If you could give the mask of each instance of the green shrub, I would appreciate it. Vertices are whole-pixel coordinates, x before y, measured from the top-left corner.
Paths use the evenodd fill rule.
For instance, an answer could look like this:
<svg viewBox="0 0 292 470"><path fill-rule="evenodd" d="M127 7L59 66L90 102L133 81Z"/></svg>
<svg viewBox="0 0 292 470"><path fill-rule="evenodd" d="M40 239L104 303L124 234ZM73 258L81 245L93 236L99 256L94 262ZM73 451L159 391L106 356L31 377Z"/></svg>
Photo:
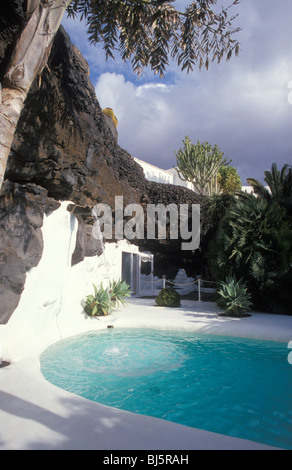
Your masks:
<svg viewBox="0 0 292 470"><path fill-rule="evenodd" d="M109 287L109 291L111 298L112 302L114 302L114 304L118 306L119 302L120 303L125 306L126 304L125 300L123 299L126 297L130 297L132 291L131 290L130 285L125 282L127 281L123 281L119 280L120 281L111 281Z"/></svg>
<svg viewBox="0 0 292 470"><path fill-rule="evenodd" d="M155 300L156 304L160 306L177 307L181 306L180 305L180 295L172 288L166 288L161 290Z"/></svg>
<svg viewBox="0 0 292 470"><path fill-rule="evenodd" d="M111 296L108 288L104 289L101 283L99 290L93 283L94 291L94 295L89 295L86 297L84 309L86 313L90 316L105 316L111 313L114 306L114 302L112 301Z"/></svg>
<svg viewBox="0 0 292 470"><path fill-rule="evenodd" d="M131 293L130 286L124 281L111 281L108 288L104 288L101 282L99 289L93 283L94 291L94 295L88 295L85 300L85 304L84 309L86 313L90 316L106 316L112 312L113 308L117 307L119 303L125 305L124 297L129 297Z"/></svg>
<svg viewBox="0 0 292 470"><path fill-rule="evenodd" d="M269 202L262 198L243 193L237 198L235 203L230 205L220 223L218 230L214 231L209 245L207 254L210 270L214 278L222 280L232 272L239 279L243 279L251 293L254 306L257 310L268 311L275 313L285 312L290 314L292 298L291 288L292 276L292 219L288 220L287 212L275 202Z"/></svg>
<svg viewBox="0 0 292 470"><path fill-rule="evenodd" d="M226 281L220 283L221 287L218 291L219 298L217 301L218 305L225 310L225 314L229 315L238 316L242 315L244 311L245 312L250 310L252 306L251 296L242 280L236 281L236 278L233 276L227 276Z"/></svg>

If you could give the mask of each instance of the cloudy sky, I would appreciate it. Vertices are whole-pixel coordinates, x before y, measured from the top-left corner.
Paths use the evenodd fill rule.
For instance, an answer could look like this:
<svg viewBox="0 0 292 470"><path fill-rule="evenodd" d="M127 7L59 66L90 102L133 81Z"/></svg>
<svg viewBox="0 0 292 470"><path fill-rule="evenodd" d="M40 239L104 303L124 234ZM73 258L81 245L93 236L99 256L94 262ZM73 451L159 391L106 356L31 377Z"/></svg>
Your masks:
<svg viewBox="0 0 292 470"><path fill-rule="evenodd" d="M264 173L275 161L280 168L284 163L292 164L292 92L292 56L292 0L242 0L233 12L238 12L237 24L243 29L237 35L241 48L239 57L233 57L230 62L213 63L208 71L196 69L188 75L173 64L169 68L164 79L159 79L147 70L140 80L131 70L130 64L124 63L119 59L106 61L102 47L90 46L86 34L86 26L79 21L65 18L63 24L71 38L89 63L91 80L96 90L96 94L101 106L113 108L118 119L119 144L134 156L165 169L171 168L177 163L175 154L182 145L182 140L187 136L195 143L199 140L219 147L237 169L244 185L247 177L254 177L263 181ZM191 0L176 0L175 6L187 5ZM232 3L226 0L218 0L218 5Z"/></svg>

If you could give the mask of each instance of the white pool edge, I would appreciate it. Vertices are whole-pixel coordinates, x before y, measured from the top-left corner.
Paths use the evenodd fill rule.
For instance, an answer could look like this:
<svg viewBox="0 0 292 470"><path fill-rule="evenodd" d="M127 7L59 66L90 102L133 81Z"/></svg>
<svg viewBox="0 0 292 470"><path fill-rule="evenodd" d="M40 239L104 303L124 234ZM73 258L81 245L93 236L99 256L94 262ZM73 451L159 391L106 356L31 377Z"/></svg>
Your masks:
<svg viewBox="0 0 292 470"><path fill-rule="evenodd" d="M265 450L274 448L257 443L199 430L157 419L111 408L71 394L54 386L45 380L40 371L39 357L42 351L56 339L52 337L48 343L43 337L37 343L37 347L26 357L21 357L13 362L10 366L0 369L0 395L1 399L0 420L0 450L58 450L213 450ZM287 316L252 313L251 317L239 319L218 318L216 304L185 301L180 309L167 309L154 306L153 299L131 299L127 307L115 312L111 316L90 321L83 328L78 322L74 325L69 322L61 325L61 334L62 338L94 329L103 329L110 325L123 328L151 328L169 330L178 330L264 339L288 343L292 338L292 317Z"/></svg>

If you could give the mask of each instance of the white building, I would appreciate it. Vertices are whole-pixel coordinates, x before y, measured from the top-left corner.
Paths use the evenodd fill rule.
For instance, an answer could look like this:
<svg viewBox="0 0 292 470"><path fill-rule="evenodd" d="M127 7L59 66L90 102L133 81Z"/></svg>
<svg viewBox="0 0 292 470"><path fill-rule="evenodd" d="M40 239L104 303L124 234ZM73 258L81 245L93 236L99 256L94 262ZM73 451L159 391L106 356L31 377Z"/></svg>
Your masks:
<svg viewBox="0 0 292 470"><path fill-rule="evenodd" d="M176 169L177 168L173 168L166 170L159 168L151 164L137 158L133 157L136 162L143 168L146 179L156 182L161 183L166 183L185 187L189 189L193 190L193 186L191 182L181 180ZM241 190L250 194L253 193L253 187L245 185L241 187ZM269 186L264 187L270 192Z"/></svg>
<svg viewBox="0 0 292 470"><path fill-rule="evenodd" d="M150 181L158 182L159 183L172 184L189 188L189 189L193 189L192 183L186 181L182 181L179 177L177 170L173 168L166 170L159 168L151 164L141 160L135 157L133 157L136 162L143 168L146 179Z"/></svg>

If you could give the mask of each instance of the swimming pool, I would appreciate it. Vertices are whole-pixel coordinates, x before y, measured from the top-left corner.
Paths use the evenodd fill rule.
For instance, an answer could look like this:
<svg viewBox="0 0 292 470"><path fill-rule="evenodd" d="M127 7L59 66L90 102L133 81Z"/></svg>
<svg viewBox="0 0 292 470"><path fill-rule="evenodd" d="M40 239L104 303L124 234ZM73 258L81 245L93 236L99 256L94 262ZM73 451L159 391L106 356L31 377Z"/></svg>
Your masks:
<svg viewBox="0 0 292 470"><path fill-rule="evenodd" d="M102 404L137 413L152 416L209 431L250 440L286 449L292 449L292 368L287 359L287 344L256 340L191 333L141 329L108 329L75 336L52 345L41 355L41 371L48 381L61 388Z"/></svg>

